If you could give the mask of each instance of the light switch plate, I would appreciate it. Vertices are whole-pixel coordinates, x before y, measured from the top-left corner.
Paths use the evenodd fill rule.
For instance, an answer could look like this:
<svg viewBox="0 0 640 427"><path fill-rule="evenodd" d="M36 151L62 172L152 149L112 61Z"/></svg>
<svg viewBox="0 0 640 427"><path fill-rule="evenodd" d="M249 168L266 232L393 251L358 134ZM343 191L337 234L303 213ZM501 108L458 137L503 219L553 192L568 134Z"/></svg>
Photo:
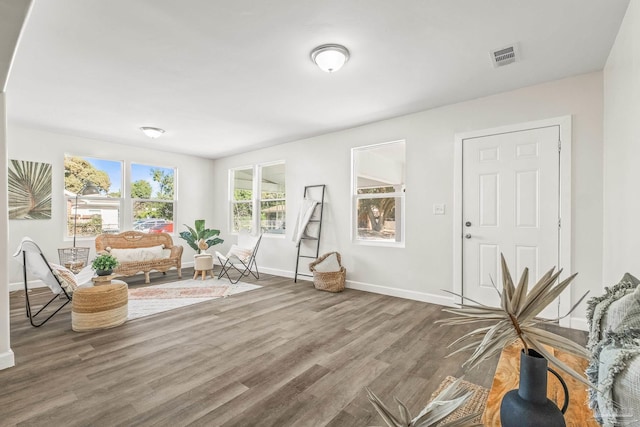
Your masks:
<svg viewBox="0 0 640 427"><path fill-rule="evenodd" d="M436 215L444 215L445 213L445 204L434 204L433 207L433 214Z"/></svg>

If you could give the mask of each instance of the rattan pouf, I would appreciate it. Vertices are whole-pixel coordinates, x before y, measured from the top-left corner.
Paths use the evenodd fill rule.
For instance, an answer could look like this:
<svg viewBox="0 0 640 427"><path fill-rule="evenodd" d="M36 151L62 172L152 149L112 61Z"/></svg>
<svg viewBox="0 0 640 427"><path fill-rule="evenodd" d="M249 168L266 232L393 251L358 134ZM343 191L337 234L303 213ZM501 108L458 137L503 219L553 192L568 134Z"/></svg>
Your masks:
<svg viewBox="0 0 640 427"><path fill-rule="evenodd" d="M88 331L113 327L121 325L127 320L128 312L128 287L125 282L114 280L111 284L77 289L73 294L72 305L72 329L75 331Z"/></svg>

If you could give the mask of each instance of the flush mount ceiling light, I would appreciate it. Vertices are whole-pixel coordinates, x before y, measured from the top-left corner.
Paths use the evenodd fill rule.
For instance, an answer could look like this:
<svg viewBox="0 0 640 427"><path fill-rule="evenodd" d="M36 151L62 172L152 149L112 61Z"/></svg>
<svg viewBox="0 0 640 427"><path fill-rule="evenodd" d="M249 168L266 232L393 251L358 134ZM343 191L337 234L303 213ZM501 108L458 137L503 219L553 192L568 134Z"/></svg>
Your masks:
<svg viewBox="0 0 640 427"><path fill-rule="evenodd" d="M349 51L344 46L335 44L327 44L316 47L311 53L311 60L322 70L331 73L339 70L349 59Z"/></svg>
<svg viewBox="0 0 640 427"><path fill-rule="evenodd" d="M147 136L153 139L160 137L165 131L165 130L159 128L151 127L140 127L140 130Z"/></svg>

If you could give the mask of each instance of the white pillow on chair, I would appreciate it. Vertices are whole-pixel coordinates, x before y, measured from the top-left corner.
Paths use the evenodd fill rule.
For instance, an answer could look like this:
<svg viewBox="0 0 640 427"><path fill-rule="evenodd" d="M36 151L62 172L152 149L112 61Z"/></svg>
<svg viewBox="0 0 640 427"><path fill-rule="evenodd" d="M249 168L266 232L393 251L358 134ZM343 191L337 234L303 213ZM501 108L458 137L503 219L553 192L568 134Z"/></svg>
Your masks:
<svg viewBox="0 0 640 427"><path fill-rule="evenodd" d="M228 253L227 254L226 258L234 257L239 259L244 262L248 261L253 253L253 248L244 248L236 245L232 245Z"/></svg>

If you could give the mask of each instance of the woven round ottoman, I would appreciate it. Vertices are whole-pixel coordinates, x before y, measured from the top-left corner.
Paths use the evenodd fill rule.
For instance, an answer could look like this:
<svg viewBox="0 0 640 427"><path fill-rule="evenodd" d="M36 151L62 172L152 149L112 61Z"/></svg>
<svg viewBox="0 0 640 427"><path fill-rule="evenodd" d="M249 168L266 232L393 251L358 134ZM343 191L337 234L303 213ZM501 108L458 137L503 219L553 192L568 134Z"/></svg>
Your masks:
<svg viewBox="0 0 640 427"><path fill-rule="evenodd" d="M73 294L72 301L72 329L75 331L89 331L114 327L122 324L127 320L128 312L128 287L125 282L113 280L111 284L97 286L77 289Z"/></svg>

